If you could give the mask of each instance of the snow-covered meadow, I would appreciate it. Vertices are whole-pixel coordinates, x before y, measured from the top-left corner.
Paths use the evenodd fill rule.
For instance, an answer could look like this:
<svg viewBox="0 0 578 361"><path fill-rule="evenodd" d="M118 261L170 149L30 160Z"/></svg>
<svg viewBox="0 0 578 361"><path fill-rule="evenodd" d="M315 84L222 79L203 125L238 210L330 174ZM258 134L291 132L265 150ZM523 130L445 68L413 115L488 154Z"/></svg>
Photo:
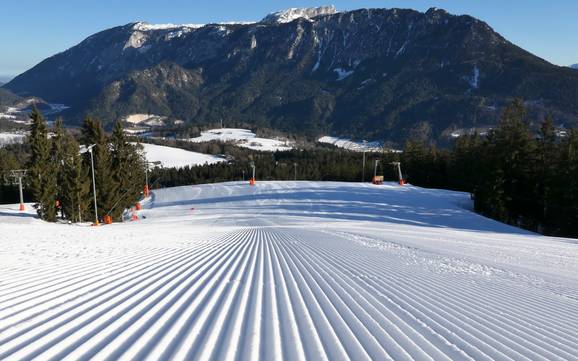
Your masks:
<svg viewBox="0 0 578 361"><path fill-rule="evenodd" d="M375 141L369 142L355 141L348 139L329 136L324 136L316 140L320 143L325 144L330 144L336 146L336 147L353 151L362 152L366 151L369 152L379 152L383 151L383 144Z"/></svg>
<svg viewBox="0 0 578 361"><path fill-rule="evenodd" d="M488 220L470 211L470 200L466 194L407 186L312 182L260 182L254 187L238 182L182 187L155 191L139 213L140 221L101 227L89 227L47 224L14 210L14 206L0 206L0 360L152 359L299 360L428 360L572 360L578 356L578 241L544 237Z"/></svg>
<svg viewBox="0 0 578 361"><path fill-rule="evenodd" d="M218 156L189 151L182 149L145 143L141 143L147 161L152 163L159 162L163 167L170 168L180 168L188 166L196 166L208 164L214 164L227 161L225 159Z"/></svg>
<svg viewBox="0 0 578 361"><path fill-rule="evenodd" d="M13 144L24 143L26 139L27 135L26 133L22 132L0 132L0 147L7 145Z"/></svg>
<svg viewBox="0 0 578 361"><path fill-rule="evenodd" d="M255 133L249 130L244 129L226 128L214 129L205 131L198 137L186 139L184 140L190 142L199 143L215 141L222 142L231 142L237 145L237 146L259 151L269 152L282 151L288 151L294 149L294 145L290 142L285 140L265 138L257 137Z"/></svg>

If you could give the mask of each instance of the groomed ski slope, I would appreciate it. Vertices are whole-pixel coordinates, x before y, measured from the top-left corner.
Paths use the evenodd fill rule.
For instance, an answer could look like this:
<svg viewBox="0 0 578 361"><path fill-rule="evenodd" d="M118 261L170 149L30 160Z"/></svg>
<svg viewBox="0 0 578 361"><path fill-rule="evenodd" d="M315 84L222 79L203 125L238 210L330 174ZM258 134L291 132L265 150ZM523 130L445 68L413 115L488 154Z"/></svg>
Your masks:
<svg viewBox="0 0 578 361"><path fill-rule="evenodd" d="M157 190L139 214L141 221L96 228L47 224L0 205L0 360L160 360L506 360L578 360L578 244L575 240L547 238L494 222L469 212L470 202L466 194L407 186L309 182L258 182L256 188L237 182Z"/></svg>

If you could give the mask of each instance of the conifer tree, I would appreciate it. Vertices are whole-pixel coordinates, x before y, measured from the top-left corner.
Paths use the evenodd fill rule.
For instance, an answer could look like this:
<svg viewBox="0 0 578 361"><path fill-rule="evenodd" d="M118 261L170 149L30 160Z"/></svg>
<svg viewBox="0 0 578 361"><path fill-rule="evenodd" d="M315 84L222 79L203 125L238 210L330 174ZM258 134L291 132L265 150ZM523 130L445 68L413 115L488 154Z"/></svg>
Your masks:
<svg viewBox="0 0 578 361"><path fill-rule="evenodd" d="M47 125L45 120L38 110L34 107L30 116L32 122L29 140L31 151L29 166L30 175L29 180L32 193L35 200L38 214L42 219L53 222L56 218L57 183L55 162L51 154L51 141L48 137Z"/></svg>
<svg viewBox="0 0 578 361"><path fill-rule="evenodd" d="M493 177L493 188L501 190L494 192L493 197L503 193L506 198L497 200L493 199L497 207L504 203L509 215L502 220L520 226L532 227L541 211L535 202L536 190L534 174L536 165L535 159L536 145L526 120L527 113L522 101L518 98L506 108L501 117L498 127L490 133L488 140L488 152L490 159L490 170L489 175ZM491 213L503 214L502 210Z"/></svg>
<svg viewBox="0 0 578 361"><path fill-rule="evenodd" d="M54 175L56 178L56 185L57 191L56 196L58 208L62 209L62 201L67 188L64 187L65 167L66 156L64 147L65 143L65 132L63 128L63 123L61 118L57 119L53 132L55 134L52 138L52 157L57 171ZM61 217L65 217L63 213Z"/></svg>
<svg viewBox="0 0 578 361"><path fill-rule="evenodd" d="M119 219L124 209L129 208L139 200L144 186L145 178L144 170L145 162L139 151L138 147L129 143L126 138L121 123L117 122L114 127L111 139L112 152L111 155L111 167L113 179L118 186L118 191L115 204L109 214L115 219Z"/></svg>
<svg viewBox="0 0 578 361"><path fill-rule="evenodd" d="M558 199L559 205L557 217L559 218L559 235L568 236L574 236L578 235L578 130L570 130L567 137L562 143L560 149L560 155L561 159L559 169L559 173L560 180L559 189L561 197Z"/></svg>
<svg viewBox="0 0 578 361"><path fill-rule="evenodd" d="M19 163L15 155L10 151L0 147L0 203L14 203L18 202L17 187L9 183L10 178L10 171L23 168Z"/></svg>
<svg viewBox="0 0 578 361"><path fill-rule="evenodd" d="M540 220L542 225L547 224L553 225L556 221L556 215L557 199L560 193L557 191L559 182L556 176L556 171L559 166L559 159L556 141L556 134L552 117L548 115L540 127L537 154L537 177L536 181L537 187L537 199L542 209L541 219Z"/></svg>
<svg viewBox="0 0 578 361"><path fill-rule="evenodd" d="M92 203L90 170L84 162L82 157L79 153L79 145L72 135L65 133L63 141L63 147L65 156L64 161L64 166L62 171L64 175L62 182L63 193L61 199L63 215L71 222L79 222L91 219L91 207Z"/></svg>
<svg viewBox="0 0 578 361"><path fill-rule="evenodd" d="M485 157L482 150L482 140L478 133L473 133L475 134L462 136L457 139L452 150L449 168L450 174L449 174L451 186L459 190L474 193L480 184Z"/></svg>
<svg viewBox="0 0 578 361"><path fill-rule="evenodd" d="M407 173L409 182L415 184L420 184L423 186L430 187L434 185L432 178L434 171L435 158L434 153L435 152L423 139L421 140L411 139L406 142L402 156L402 162L404 165L405 172Z"/></svg>
<svg viewBox="0 0 578 361"><path fill-rule="evenodd" d="M118 195L118 185L113 176L111 165L109 140L100 122L87 117L84 122L83 131L84 142L86 146L95 145L92 150L94 159L95 178L96 182L97 204L99 217L106 215L113 207ZM88 167L90 167L90 156L85 157Z"/></svg>

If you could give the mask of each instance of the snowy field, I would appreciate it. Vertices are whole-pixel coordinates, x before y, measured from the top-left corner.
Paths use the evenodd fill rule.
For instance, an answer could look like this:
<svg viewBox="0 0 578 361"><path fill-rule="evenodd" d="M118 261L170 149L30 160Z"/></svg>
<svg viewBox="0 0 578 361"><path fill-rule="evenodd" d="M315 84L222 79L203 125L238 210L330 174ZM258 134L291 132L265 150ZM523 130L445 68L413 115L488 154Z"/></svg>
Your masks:
<svg viewBox="0 0 578 361"><path fill-rule="evenodd" d="M137 125L145 125L151 127L157 126L161 126L165 125L165 121L167 117L151 114L133 114L126 117L124 121L134 126Z"/></svg>
<svg viewBox="0 0 578 361"><path fill-rule="evenodd" d="M348 139L333 137L329 136L325 136L318 139L319 144L320 143L333 145L339 148L345 149L353 151L362 152L366 151L369 152L379 152L383 151L383 145L378 142L359 142Z"/></svg>
<svg viewBox="0 0 578 361"><path fill-rule="evenodd" d="M261 138L256 136L256 134L249 130L244 129L225 128L221 129L214 129L203 132L199 137L185 139L185 141L199 143L215 141L224 142L234 142L237 146L259 151L269 152L282 151L288 151L294 148L293 144L287 141L277 139Z"/></svg>
<svg viewBox="0 0 578 361"><path fill-rule="evenodd" d="M95 228L42 223L28 214L17 214L12 207L0 205L0 359L5 360L160 360L348 360L576 360L578 356L578 242L572 240L543 237L492 221L471 213L468 195L407 186L309 182L258 182L256 188L238 182L157 190L145 203L139 221Z"/></svg>
<svg viewBox="0 0 578 361"><path fill-rule="evenodd" d="M212 155L211 155L189 151L182 149L145 143L141 143L146 157L147 161L152 162L161 162L162 166L168 168L174 167L176 168L180 168L188 166L192 166L208 164L214 164L227 161L224 158Z"/></svg>
<svg viewBox="0 0 578 361"><path fill-rule="evenodd" d="M26 139L27 135L28 134L20 133L4 132L0 132L0 147L7 145L20 143L24 143Z"/></svg>

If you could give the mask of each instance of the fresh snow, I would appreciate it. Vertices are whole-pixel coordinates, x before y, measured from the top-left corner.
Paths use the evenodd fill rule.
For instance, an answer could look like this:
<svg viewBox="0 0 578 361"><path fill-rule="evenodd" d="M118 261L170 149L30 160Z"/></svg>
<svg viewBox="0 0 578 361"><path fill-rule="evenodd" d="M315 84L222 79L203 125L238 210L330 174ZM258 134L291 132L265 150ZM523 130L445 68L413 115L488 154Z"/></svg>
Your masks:
<svg viewBox="0 0 578 361"><path fill-rule="evenodd" d="M147 161L152 162L161 162L162 166L166 168L180 168L188 166L194 166L208 164L214 164L227 161L223 158L218 156L204 154L171 147L155 145L153 144L141 143L146 157Z"/></svg>
<svg viewBox="0 0 578 361"><path fill-rule="evenodd" d="M85 227L43 223L29 214L18 214L12 206L0 206L0 360L152 359L269 360L572 360L578 355L578 241L540 236L492 221L470 211L471 203L467 194L408 186L310 182L260 182L254 187L238 182L157 190L138 213L140 221L101 227Z"/></svg>
<svg viewBox="0 0 578 361"><path fill-rule="evenodd" d="M215 141L222 142L234 142L237 146L255 150L268 152L283 151L288 151L294 149L293 144L286 140L262 138L256 136L256 134L249 130L244 129L226 128L214 129L205 131L198 137L186 139L184 140L190 142L199 143Z"/></svg>
<svg viewBox="0 0 578 361"><path fill-rule="evenodd" d="M372 142L367 142L355 141L348 139L328 136L324 136L318 139L318 143L330 144L336 146L336 147L354 151L362 152L366 151L371 152L379 152L383 151L383 145L379 142L374 141Z"/></svg>

